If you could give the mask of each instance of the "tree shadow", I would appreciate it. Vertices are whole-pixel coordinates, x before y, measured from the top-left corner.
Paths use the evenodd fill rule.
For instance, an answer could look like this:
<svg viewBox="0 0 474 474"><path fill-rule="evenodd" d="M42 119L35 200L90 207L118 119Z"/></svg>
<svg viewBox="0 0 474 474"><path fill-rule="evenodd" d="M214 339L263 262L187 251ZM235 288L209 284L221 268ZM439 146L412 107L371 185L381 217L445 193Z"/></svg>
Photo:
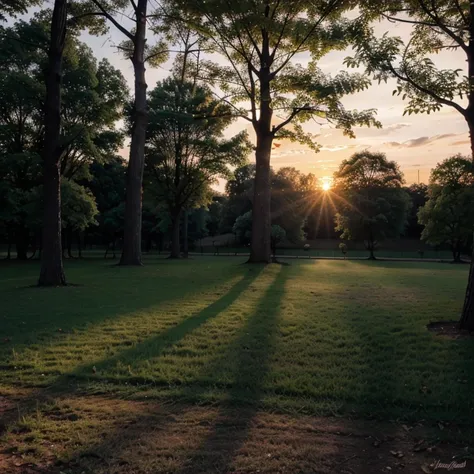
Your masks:
<svg viewBox="0 0 474 474"><path fill-rule="evenodd" d="M107 378L107 383L114 383L113 376L105 372L119 361L124 365L141 360L159 357L166 348L174 345L204 324L227 310L258 277L264 267L260 266L245 269L240 280L231 287L225 294L196 314L191 316L153 337L149 338L129 349L120 351L117 355L83 365L71 373L66 375L67 379L75 378L92 381ZM160 381L152 378L142 377L135 377L130 374L125 374L126 379L129 384L146 384L159 385ZM91 376L93 367L97 373L97 377ZM161 382L165 385L169 382ZM120 378L116 381L121 382Z"/></svg>
<svg viewBox="0 0 474 474"><path fill-rule="evenodd" d="M28 355L36 357L39 350L58 344L64 344L66 337L68 344L76 342L80 345L81 333L86 337L90 330L104 326L110 321L110 326L114 326L122 318L132 324L135 314L156 307L164 307L179 300L198 301L203 293L209 294L209 299L225 290L230 283L246 273L238 264L223 268L219 266L220 275L216 275L212 268L203 270L189 267L184 271L180 265L149 266L144 268L117 268L113 270L100 269L94 272L95 267L88 264L80 268L77 280L87 280L87 287L43 288L40 292L35 289L23 289L15 296L17 284L25 279L14 273L0 280L1 285L0 298L5 295L2 305L2 317L0 327L0 360L10 363L18 376L23 360L12 360L12 352L21 356L23 350L32 348L35 352ZM87 359L87 354L82 354L78 346L78 361L82 355ZM26 360L27 368L31 366L30 361ZM158 289L156 283L163 283Z"/></svg>
<svg viewBox="0 0 474 474"><path fill-rule="evenodd" d="M249 436L255 416L262 405L265 390L266 378L270 370L270 360L274 347L274 343L277 333L278 319L285 290L285 284L288 277L288 269L282 266L279 270L277 275L265 292L253 314L249 318L245 326L241 329L239 337L233 341L226 351L228 355L237 353L237 362L234 373L234 378L227 390L227 395L219 410L219 414L209 435L193 454L185 467L178 472L185 474L211 471L224 473L232 471L232 463L237 453ZM219 360L206 370L212 372L219 364ZM205 470L201 471L203 465Z"/></svg>
<svg viewBox="0 0 474 474"><path fill-rule="evenodd" d="M285 267L279 267L277 276L270 285L243 327L239 329L237 338L230 343L221 354L204 367L203 373L211 374L226 362L231 355L236 362L232 375L234 380L225 387L227 395L225 400L218 406L218 415L212 417L213 430L196 451L190 450L191 459L182 469L182 465L172 472L227 472L236 453L246 440L254 417L261 404L265 389L265 378L269 371L269 362L276 330L280 303L283 297L287 273ZM135 452L140 447L134 446L138 439L147 439L158 433L164 433L171 429L184 412L193 410L192 405L183 405L176 416L168 416L155 404L151 411L148 407L126 422L126 426L114 426L110 432L105 433L101 441L90 444L79 451L75 451L66 463L66 467L77 466L90 468L94 472L94 466L103 466L108 465L110 469L117 463L121 463L131 449ZM246 271L245 276L225 295L195 316L151 341L147 341L139 347L121 353L119 357L142 356L146 353L154 357L159 356L165 347L173 345L209 320L226 311L229 307L251 284L266 266L253 266ZM181 392L183 398L192 397L197 404L205 400L206 392L214 387L190 381L189 386L182 387ZM107 365L108 360L95 362L98 371ZM56 384L56 389L61 389L69 377L65 377ZM199 459L204 471L199 471L194 465ZM212 450L211 459L206 461L207 453ZM58 472L53 469L45 472ZM166 401L160 407L166 406Z"/></svg>
<svg viewBox="0 0 474 474"><path fill-rule="evenodd" d="M49 386L45 389L26 396L24 400L8 413L2 415L3 430L22 419L38 415L39 403L47 407L55 406L60 400L73 399L84 395L83 388L80 384L81 381L103 381L106 377L110 379L109 375L105 373L106 369L118 361L136 360L159 357L165 349L176 344L208 321L226 311L258 277L265 266L260 265L239 270L241 277L223 296L193 316L189 317L157 335L138 344L134 347L121 352L113 357L99 360L83 365L72 372L60 376ZM106 450L105 448L118 442L125 445L134 441L122 432L123 426L114 432L107 433L100 445L90 446L76 456L81 457L92 451L96 453ZM151 413L140 413L131 421L146 430L157 428L147 423ZM129 375L127 379L127 384L149 384L155 387L160 381L142 378L135 378ZM135 429L133 436L138 435ZM119 453L112 451L114 456ZM54 469L48 472L57 472ZM93 369L97 374L93 375Z"/></svg>

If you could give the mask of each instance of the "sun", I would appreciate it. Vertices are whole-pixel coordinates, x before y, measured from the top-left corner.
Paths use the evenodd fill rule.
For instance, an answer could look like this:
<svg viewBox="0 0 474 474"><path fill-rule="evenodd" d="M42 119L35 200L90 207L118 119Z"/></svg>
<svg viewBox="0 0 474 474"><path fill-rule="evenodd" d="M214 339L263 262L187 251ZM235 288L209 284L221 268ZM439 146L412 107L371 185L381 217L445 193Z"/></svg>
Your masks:
<svg viewBox="0 0 474 474"><path fill-rule="evenodd" d="M326 192L330 190L332 186L332 179L329 177L325 177L321 178L321 186L323 190L324 191Z"/></svg>

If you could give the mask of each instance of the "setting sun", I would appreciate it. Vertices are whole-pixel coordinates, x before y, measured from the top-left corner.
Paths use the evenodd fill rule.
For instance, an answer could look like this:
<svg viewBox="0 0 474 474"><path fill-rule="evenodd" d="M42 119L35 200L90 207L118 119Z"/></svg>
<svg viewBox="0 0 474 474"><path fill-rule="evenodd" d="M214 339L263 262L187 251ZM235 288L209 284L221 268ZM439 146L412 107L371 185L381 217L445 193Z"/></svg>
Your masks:
<svg viewBox="0 0 474 474"><path fill-rule="evenodd" d="M331 189L332 185L332 179L328 177L323 177L321 180L322 183L321 186L324 191L328 191Z"/></svg>

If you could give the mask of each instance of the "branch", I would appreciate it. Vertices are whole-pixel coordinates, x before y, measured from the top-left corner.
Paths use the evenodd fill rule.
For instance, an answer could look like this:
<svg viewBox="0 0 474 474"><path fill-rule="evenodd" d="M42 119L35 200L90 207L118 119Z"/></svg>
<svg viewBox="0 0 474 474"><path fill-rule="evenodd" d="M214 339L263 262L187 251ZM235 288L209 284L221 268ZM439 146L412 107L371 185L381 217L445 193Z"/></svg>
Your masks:
<svg viewBox="0 0 474 474"><path fill-rule="evenodd" d="M457 43L458 43L465 52L468 53L468 47L465 43L462 38L449 29L447 26L442 23L439 17L436 13L433 14L426 6L423 0L418 0L420 6L423 10L436 24L436 25Z"/></svg>
<svg viewBox="0 0 474 474"><path fill-rule="evenodd" d="M104 16L110 21L114 24L114 26L132 41L134 41L134 36L126 29L115 20L103 7L101 3L97 0L92 0L92 1L101 11Z"/></svg>
<svg viewBox="0 0 474 474"><path fill-rule="evenodd" d="M466 115L466 110L454 101L443 98L432 91L422 86L411 79L408 75L404 76L397 72L395 68L389 63L389 68L396 78L404 82L407 82L420 91L425 94L431 97L441 104L449 106L454 108L465 117Z"/></svg>
<svg viewBox="0 0 474 474"><path fill-rule="evenodd" d="M277 126L274 126L272 131L274 135L275 134L291 122L299 113L303 111L316 112L317 110L316 108L312 107L306 105L302 107L294 108L291 114L281 123Z"/></svg>
<svg viewBox="0 0 474 474"><path fill-rule="evenodd" d="M297 47L290 53L289 53L287 57L283 62L276 70L272 72L270 76L271 76L270 80L272 80L289 62L300 50L300 49L306 42L316 29L318 27L340 0L333 0L328 6L318 20L309 31L301 41Z"/></svg>

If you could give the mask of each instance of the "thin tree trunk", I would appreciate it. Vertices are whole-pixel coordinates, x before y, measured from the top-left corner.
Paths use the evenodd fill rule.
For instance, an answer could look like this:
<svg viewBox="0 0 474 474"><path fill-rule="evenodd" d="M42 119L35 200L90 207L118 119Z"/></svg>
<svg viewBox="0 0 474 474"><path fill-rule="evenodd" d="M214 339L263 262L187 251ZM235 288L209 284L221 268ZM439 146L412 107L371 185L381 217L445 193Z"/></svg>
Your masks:
<svg viewBox="0 0 474 474"><path fill-rule="evenodd" d="M61 233L61 206L60 183L60 156L59 149L60 127L62 59L66 35L67 0L55 0L51 28L51 40L48 55L48 67L46 79L46 92L44 122L45 128L43 155L43 177L44 201L43 232L40 275L38 283L39 286L57 286L66 285L66 280L63 268Z"/></svg>
<svg viewBox="0 0 474 474"><path fill-rule="evenodd" d="M7 255L6 259L9 260L11 259L11 247L12 245L10 235L8 235L8 240Z"/></svg>
<svg viewBox="0 0 474 474"><path fill-rule="evenodd" d="M29 230L24 227L18 225L15 235L15 242L17 257L18 260L28 260L27 254L29 241Z"/></svg>
<svg viewBox="0 0 474 474"><path fill-rule="evenodd" d="M270 171L270 161L272 141L272 136L270 136L257 137L256 162L256 171L255 178L254 195L252 207L252 221L251 250L249 262L254 263L271 263L271 244L270 240L271 228L271 194Z"/></svg>
<svg viewBox="0 0 474 474"><path fill-rule="evenodd" d="M188 258L189 251L188 246L188 231L189 219L188 210L184 210L183 229L183 256L184 258Z"/></svg>
<svg viewBox="0 0 474 474"><path fill-rule="evenodd" d="M66 239L67 247L67 251L68 257L72 259L75 258L72 254L72 239L73 233L72 228L68 228L67 231Z"/></svg>
<svg viewBox="0 0 474 474"><path fill-rule="evenodd" d="M144 153L147 123L147 103L146 94L147 86L145 78L145 64L146 22L147 0L138 0L136 12L136 31L134 41L134 51L132 59L135 77L135 98L133 114L133 126L127 175L126 198L123 247L120 265L141 265L142 188L144 165Z"/></svg>
<svg viewBox="0 0 474 474"><path fill-rule="evenodd" d="M180 258L180 222L181 212L177 213L179 214L173 216L172 221L172 238L171 247L170 258Z"/></svg>
<svg viewBox="0 0 474 474"><path fill-rule="evenodd" d="M81 231L78 231L77 236L78 255L79 259L82 259L82 235Z"/></svg>

